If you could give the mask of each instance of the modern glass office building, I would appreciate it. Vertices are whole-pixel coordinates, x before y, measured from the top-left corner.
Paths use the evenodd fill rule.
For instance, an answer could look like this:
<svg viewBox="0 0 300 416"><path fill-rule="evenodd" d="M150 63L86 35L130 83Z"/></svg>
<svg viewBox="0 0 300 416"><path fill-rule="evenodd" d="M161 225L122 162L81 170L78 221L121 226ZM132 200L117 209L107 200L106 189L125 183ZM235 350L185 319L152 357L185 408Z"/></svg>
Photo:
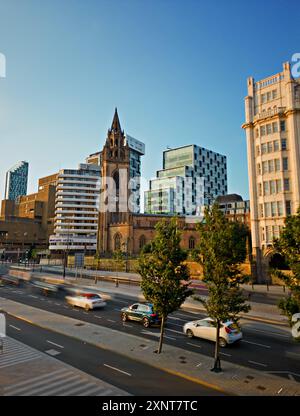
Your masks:
<svg viewBox="0 0 300 416"><path fill-rule="evenodd" d="M6 173L5 192L5 200L16 200L20 196L26 195L27 193L28 174L29 166L28 162L22 161L13 167Z"/></svg>
<svg viewBox="0 0 300 416"><path fill-rule="evenodd" d="M207 149L194 145L190 145L168 150L163 152L163 169L158 171L155 179L149 181L149 190L145 192L145 213L160 214L196 215L202 213L202 206L209 205L218 195L227 195L227 161L225 156Z"/></svg>

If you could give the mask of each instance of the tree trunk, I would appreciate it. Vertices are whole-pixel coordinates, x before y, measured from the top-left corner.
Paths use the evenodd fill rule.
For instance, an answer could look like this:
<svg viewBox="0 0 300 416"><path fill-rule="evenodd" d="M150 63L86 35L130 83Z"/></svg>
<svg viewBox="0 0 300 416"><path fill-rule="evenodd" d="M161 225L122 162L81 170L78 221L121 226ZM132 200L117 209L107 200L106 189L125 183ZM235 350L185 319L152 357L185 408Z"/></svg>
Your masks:
<svg viewBox="0 0 300 416"><path fill-rule="evenodd" d="M165 318L163 315L162 318L160 332L160 336L159 345L157 353L160 354L162 350L163 339L164 335L165 322Z"/></svg>
<svg viewBox="0 0 300 416"><path fill-rule="evenodd" d="M217 321L216 332L217 330L216 335L215 351L214 358L214 366L211 370L211 371L216 372L220 372L222 371L221 366L219 350L220 348L219 344L220 334L220 323L221 322Z"/></svg>

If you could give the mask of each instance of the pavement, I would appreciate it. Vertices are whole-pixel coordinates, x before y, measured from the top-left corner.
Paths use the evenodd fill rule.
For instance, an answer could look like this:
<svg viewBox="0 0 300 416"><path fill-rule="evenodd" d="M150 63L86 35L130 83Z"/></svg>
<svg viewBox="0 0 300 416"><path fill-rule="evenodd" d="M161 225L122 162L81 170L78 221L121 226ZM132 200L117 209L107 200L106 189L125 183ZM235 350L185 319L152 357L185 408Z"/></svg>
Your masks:
<svg viewBox="0 0 300 416"><path fill-rule="evenodd" d="M3 340L3 350L0 354L0 396L88 396L128 396L128 393L114 386L89 375L71 366L61 362L50 355L55 355L55 351L50 344L46 354L41 352L17 340L7 336Z"/></svg>
<svg viewBox="0 0 300 416"><path fill-rule="evenodd" d="M212 361L211 357L190 350L186 350L166 343L162 354L153 354L157 347L156 340L134 335L84 321L30 306L4 298L0 298L1 307L6 311L8 315L19 319L27 323L89 344L103 350L110 351L148 365L170 374L223 394L247 396L300 396L300 383L285 378L274 376L265 371L260 371L226 361L222 361L223 372L218 374L211 372Z"/></svg>

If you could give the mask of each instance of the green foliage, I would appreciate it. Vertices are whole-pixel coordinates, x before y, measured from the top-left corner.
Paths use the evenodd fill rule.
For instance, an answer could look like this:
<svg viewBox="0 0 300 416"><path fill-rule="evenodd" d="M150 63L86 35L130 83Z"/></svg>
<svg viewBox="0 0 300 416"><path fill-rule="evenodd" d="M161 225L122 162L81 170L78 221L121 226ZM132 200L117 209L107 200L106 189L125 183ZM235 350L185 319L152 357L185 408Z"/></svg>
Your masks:
<svg viewBox="0 0 300 416"><path fill-rule="evenodd" d="M189 280L189 271L187 266L183 263L187 255L185 251L181 249L180 244L181 237L176 222L176 218L170 221L164 220L158 223L156 227L156 235L154 239L144 252L143 251L139 259L139 272L142 277L142 282L141 287L145 298L153 304L156 311L162 316L166 316L179 308L184 301L193 292L188 288Z"/></svg>
<svg viewBox="0 0 300 416"><path fill-rule="evenodd" d="M300 312L300 308L299 304L295 298L296 297L290 296L286 297L288 298L283 298L278 301L278 306L282 313L288 317L290 324L291 326L292 324L291 320L293 315Z"/></svg>
<svg viewBox="0 0 300 416"><path fill-rule="evenodd" d="M283 256L291 271L291 273L279 271L280 270L272 270L272 273L284 281L284 282L291 291L291 298L286 303L282 302L281 304L283 307L279 306L286 315L290 318L290 314L289 310L294 310L294 305L297 305L300 310L300 207L299 207L296 215L288 216L285 221L285 226L281 233L280 238L274 242L274 249Z"/></svg>

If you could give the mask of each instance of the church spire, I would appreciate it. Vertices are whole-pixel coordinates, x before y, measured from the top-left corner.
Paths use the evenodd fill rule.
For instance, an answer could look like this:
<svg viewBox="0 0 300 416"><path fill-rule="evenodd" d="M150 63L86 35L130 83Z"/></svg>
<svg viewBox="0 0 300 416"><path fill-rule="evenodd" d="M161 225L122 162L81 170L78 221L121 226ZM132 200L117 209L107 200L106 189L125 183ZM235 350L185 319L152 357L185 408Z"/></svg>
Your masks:
<svg viewBox="0 0 300 416"><path fill-rule="evenodd" d="M115 110L115 111L113 120L111 128L111 131L120 132L121 132L121 127L118 114L117 109L116 107Z"/></svg>

